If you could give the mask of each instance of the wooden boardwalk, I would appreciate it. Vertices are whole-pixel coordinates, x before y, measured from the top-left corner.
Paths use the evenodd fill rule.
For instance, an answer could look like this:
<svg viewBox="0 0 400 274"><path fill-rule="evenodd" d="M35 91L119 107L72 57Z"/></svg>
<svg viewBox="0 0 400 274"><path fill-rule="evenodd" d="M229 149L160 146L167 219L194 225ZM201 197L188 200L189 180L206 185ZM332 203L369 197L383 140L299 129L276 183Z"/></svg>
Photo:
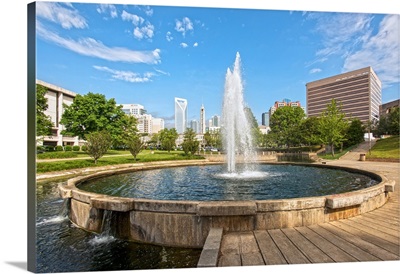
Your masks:
<svg viewBox="0 0 400 274"><path fill-rule="evenodd" d="M349 262L386 261L400 260L400 218L399 195L399 176L395 168L386 174L396 181L395 191L385 205L380 208L353 218L316 225L292 228L225 233L222 238L217 266L239 266L262 265L295 264ZM398 169L398 164L393 167Z"/></svg>

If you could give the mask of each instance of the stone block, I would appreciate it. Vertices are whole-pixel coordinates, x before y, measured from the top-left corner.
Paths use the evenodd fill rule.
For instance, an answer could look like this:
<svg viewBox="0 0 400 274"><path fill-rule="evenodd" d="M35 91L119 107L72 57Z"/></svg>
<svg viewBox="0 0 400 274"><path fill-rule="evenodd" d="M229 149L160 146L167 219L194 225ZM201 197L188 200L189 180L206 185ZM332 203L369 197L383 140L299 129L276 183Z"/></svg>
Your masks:
<svg viewBox="0 0 400 274"><path fill-rule="evenodd" d="M393 180L391 180L385 184L385 192L394 192L395 188L395 181Z"/></svg>
<svg viewBox="0 0 400 274"><path fill-rule="evenodd" d="M161 212L174 213L191 213L195 214L197 212L197 208L198 202L186 201L177 201L157 200L135 199L134 204L134 210L141 211Z"/></svg>
<svg viewBox="0 0 400 274"><path fill-rule="evenodd" d="M90 201L90 205L95 208L113 211L124 212L130 211L134 209L134 199L130 198L114 197L108 196L106 197L99 197L91 198Z"/></svg>
<svg viewBox="0 0 400 274"><path fill-rule="evenodd" d="M235 216L252 215L256 215L256 202L228 201L220 201L216 202L202 202L198 204L198 208L197 213L200 216Z"/></svg>

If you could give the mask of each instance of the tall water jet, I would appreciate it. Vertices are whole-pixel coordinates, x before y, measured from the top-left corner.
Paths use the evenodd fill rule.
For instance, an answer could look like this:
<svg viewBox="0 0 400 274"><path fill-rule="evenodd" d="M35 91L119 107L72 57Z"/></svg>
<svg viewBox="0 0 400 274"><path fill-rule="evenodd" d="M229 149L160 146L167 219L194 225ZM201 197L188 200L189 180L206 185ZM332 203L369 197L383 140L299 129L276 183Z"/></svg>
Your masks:
<svg viewBox="0 0 400 274"><path fill-rule="evenodd" d="M230 173L242 173L251 170L254 166L250 164L255 162L257 156L253 146L253 141L251 124L247 113L243 93L243 86L241 72L240 55L238 51L234 64L232 72L228 67L226 74L224 92L222 112L223 131L222 134L223 142L226 153L226 159L227 171ZM239 159L243 163L244 170L238 170L237 165Z"/></svg>

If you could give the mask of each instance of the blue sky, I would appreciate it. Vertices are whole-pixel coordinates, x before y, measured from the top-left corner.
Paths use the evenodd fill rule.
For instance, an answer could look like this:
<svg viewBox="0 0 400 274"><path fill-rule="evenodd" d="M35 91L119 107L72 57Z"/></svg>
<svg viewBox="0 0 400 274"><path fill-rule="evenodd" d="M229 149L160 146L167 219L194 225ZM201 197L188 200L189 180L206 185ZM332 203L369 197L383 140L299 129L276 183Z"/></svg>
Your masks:
<svg viewBox="0 0 400 274"><path fill-rule="evenodd" d="M187 98L189 119L199 119L200 107L204 104L207 118L221 114L221 110L226 70L232 67L238 51L241 57L245 100L261 124L261 114L268 111L274 102L287 98L306 106L306 83L352 70L370 66L375 70L382 82L382 103L399 99L399 44L399 15L346 12L325 12L222 7L214 8L166 6L124 4L37 2L37 78L80 94L91 92L104 94L107 99L115 98L118 104L135 103L144 105L147 111L157 117L164 118L168 128L174 125L174 97Z"/></svg>

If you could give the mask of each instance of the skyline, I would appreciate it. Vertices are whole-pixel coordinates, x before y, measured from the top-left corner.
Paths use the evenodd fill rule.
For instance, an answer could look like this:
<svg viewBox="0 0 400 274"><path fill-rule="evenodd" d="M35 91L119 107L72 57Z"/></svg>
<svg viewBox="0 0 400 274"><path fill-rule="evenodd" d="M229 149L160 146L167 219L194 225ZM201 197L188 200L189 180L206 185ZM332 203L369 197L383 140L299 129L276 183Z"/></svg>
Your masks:
<svg viewBox="0 0 400 274"><path fill-rule="evenodd" d="M221 115L226 70L232 67L237 51L241 57L245 100L260 125L262 113L267 112L273 104L286 98L306 105L306 83L368 66L372 67L382 82L382 103L398 99L399 83L398 69L399 51L399 15L335 12L319 12L276 10L161 6L124 4L37 2L37 79L53 84L80 94L91 92L104 94L107 99L115 98L118 104L129 104L134 103L144 105L149 114L164 119L166 127L174 127L174 97L185 98L188 102L188 121L199 118L201 104L206 108L207 120L214 115Z"/></svg>

